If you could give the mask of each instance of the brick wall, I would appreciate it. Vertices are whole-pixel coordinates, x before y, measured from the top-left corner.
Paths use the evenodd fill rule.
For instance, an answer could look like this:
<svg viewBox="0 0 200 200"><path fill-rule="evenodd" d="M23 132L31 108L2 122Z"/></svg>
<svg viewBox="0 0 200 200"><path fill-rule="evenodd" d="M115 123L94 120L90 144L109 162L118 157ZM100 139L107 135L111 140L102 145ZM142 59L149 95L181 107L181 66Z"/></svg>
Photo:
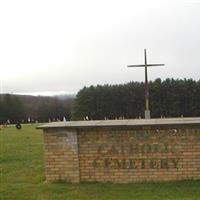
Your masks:
<svg viewBox="0 0 200 200"><path fill-rule="evenodd" d="M44 154L46 166L46 180L51 182L56 181L60 181L58 180L69 182L79 182L79 165L78 152L77 135L76 131L59 129L52 129L48 130L44 130Z"/></svg>
<svg viewBox="0 0 200 200"><path fill-rule="evenodd" d="M46 171L46 175L47 181L63 180L71 182L88 181L124 183L132 182L151 181L166 181L173 180L196 179L200 179L200 129L194 128L171 128L167 127L161 128L149 128L143 127L134 131L132 127L125 130L122 128L98 128L66 130L64 129L49 129L44 132Z"/></svg>

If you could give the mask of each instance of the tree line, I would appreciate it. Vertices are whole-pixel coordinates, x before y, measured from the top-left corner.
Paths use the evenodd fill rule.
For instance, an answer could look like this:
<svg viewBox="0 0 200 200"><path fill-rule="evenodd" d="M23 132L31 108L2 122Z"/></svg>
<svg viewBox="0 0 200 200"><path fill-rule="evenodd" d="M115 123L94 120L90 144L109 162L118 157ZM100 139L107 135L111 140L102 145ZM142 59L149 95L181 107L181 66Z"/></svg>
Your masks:
<svg viewBox="0 0 200 200"><path fill-rule="evenodd" d="M5 94L0 95L0 124L7 122L8 120L12 123L21 122L27 123L28 122L35 122L62 121L64 116L68 120L79 120L88 119L90 120L134 118L144 118L145 101L144 94L144 82L130 82L130 83L115 85L101 85L86 87L82 88L77 94L76 96L56 97L29 96ZM149 81L149 87L150 103L151 117L157 118L164 117L191 117L200 116L200 80L197 81L190 79L177 80L171 79L162 80L157 78L155 81Z"/></svg>
<svg viewBox="0 0 200 200"><path fill-rule="evenodd" d="M144 118L144 112L145 107L144 100L145 102L144 92L144 82L131 82L126 84L112 85L99 85L95 86L85 87L79 91L76 97L74 105L73 114L73 119L82 119L86 117L89 119L98 120L102 119L137 118ZM163 81L161 79L157 79L149 82L150 108L151 112L151 116L155 118L164 117L189 117L200 116L200 80L197 81L190 79L177 80L169 78Z"/></svg>
<svg viewBox="0 0 200 200"><path fill-rule="evenodd" d="M8 122L11 123L15 123L19 122L26 123L41 122L56 121L63 120L63 117L65 117L67 121L71 119L72 108L74 97L69 96L60 98L61 97L44 97L40 96L36 97L34 96L3 94L4 95L0 95L0 124Z"/></svg>

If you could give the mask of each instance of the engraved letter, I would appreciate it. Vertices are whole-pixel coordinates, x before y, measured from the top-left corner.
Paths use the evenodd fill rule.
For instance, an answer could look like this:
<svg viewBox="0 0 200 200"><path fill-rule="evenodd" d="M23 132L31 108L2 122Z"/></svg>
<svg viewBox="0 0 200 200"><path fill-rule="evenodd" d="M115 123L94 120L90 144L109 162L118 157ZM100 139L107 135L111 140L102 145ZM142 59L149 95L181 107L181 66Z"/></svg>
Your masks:
<svg viewBox="0 0 200 200"><path fill-rule="evenodd" d="M179 159L173 158L171 160L173 164L174 168L178 168L178 163Z"/></svg>

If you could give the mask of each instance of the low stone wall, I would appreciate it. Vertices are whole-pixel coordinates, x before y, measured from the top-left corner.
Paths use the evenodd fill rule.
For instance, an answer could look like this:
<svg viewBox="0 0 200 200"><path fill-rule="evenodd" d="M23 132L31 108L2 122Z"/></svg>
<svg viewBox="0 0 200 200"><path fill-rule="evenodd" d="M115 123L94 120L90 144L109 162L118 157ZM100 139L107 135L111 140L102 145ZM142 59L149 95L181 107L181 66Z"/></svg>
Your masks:
<svg viewBox="0 0 200 200"><path fill-rule="evenodd" d="M75 126L64 125L48 126L44 127L44 140L46 168L46 177L47 181L54 181L63 180L69 182L106 182L123 183L149 181L163 181L193 179L200 179L200 123L192 124L157 124L127 125L112 125L112 122L109 126L103 125L99 126L87 125Z"/></svg>

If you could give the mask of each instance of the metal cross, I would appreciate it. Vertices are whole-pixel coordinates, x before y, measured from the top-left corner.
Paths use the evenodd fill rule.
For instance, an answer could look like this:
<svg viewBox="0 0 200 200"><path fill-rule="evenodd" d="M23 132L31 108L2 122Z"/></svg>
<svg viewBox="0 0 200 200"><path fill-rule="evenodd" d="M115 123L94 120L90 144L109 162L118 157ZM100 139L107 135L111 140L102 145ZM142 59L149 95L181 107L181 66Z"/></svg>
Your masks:
<svg viewBox="0 0 200 200"><path fill-rule="evenodd" d="M145 119L150 119L149 101L149 93L148 82L147 69L148 67L159 66L164 66L164 64L147 64L147 60L146 49L144 49L144 54L145 64L143 65L128 65L128 67L145 67Z"/></svg>

